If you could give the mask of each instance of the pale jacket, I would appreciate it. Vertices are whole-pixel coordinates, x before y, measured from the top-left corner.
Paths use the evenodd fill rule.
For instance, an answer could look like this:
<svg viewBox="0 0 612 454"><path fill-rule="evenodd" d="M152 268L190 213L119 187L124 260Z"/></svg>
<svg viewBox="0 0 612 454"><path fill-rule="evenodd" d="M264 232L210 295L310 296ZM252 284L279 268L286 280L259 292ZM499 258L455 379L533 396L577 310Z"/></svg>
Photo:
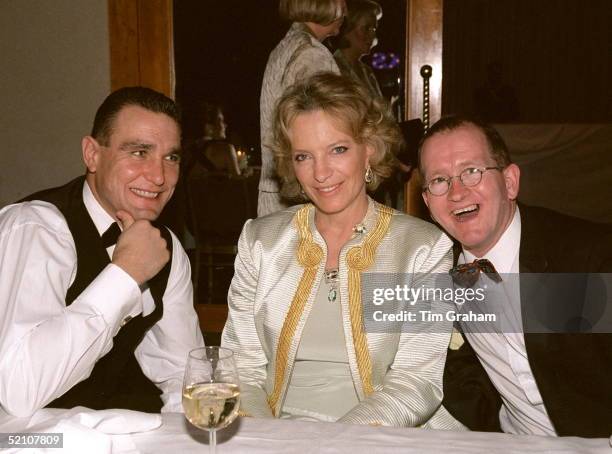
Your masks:
<svg viewBox="0 0 612 454"><path fill-rule="evenodd" d="M288 87L318 72L329 71L340 75L340 71L330 51L310 33L305 24L296 22L292 24L286 35L270 54L264 74L260 99L260 124L262 165L259 185L260 195L258 206L258 215L263 216L286 206L280 202L279 187L276 175L273 152L270 148L274 110L280 98ZM272 193L271 197L260 197L266 193Z"/></svg>
<svg viewBox="0 0 612 454"><path fill-rule="evenodd" d="M424 273L446 273L451 265L451 240L434 225L390 209L371 200L363 223L367 230L352 239L341 249L339 263L339 291L349 364L354 384L360 403L339 420L343 422L400 426L417 426L425 423L440 406L442 398L442 375L451 328L450 322L435 333L364 332L359 281L363 272ZM301 335L322 278L326 261L326 245L314 224L314 207L310 204L296 206L246 223L239 241L234 275L228 296L229 315L222 337L222 345L234 350L241 383L241 413L250 416L271 417L280 415Z"/></svg>

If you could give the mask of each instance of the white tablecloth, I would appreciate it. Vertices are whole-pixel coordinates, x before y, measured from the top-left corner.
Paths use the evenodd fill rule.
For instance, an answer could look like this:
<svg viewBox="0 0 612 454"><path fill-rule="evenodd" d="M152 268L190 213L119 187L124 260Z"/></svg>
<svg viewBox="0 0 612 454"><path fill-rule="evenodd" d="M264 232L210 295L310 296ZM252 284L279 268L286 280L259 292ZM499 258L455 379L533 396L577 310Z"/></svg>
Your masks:
<svg viewBox="0 0 612 454"><path fill-rule="evenodd" d="M286 420L240 418L231 426L218 433L218 450L219 454L238 453L370 453L435 453L446 452L450 454L503 452L508 453L612 453L609 439L585 439L573 437L557 438L553 437L523 436L474 432L450 432L413 429L362 426L333 423L316 423ZM205 453L208 449L208 438L206 433L189 425L182 414L163 414L161 427L145 432L126 434L106 434L112 441L112 453ZM32 425L29 418L18 419L0 415L0 433L5 432L23 430ZM92 447L82 443L79 453L98 451L93 443L100 447L98 438L92 437ZM52 413L60 420L67 410L44 410L47 416ZM68 433L63 435L65 446L75 434ZM50 453L66 452L59 450L49 450ZM126 426L124 432L131 432L130 427ZM27 453L35 452L27 449Z"/></svg>

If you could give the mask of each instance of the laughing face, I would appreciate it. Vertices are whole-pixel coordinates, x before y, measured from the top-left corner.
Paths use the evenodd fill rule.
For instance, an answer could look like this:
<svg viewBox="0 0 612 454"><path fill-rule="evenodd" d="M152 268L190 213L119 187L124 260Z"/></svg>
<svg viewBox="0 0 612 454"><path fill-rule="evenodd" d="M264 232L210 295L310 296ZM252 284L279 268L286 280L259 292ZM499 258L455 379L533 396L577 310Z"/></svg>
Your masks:
<svg viewBox="0 0 612 454"><path fill-rule="evenodd" d="M373 152L369 146L356 143L352 136L342 130L332 117L320 110L299 114L292 122L289 129L295 175L303 190L316 207L318 212L324 215L333 215L342 214L358 222L365 214L367 207L366 187L364 177L369 158Z"/></svg>
<svg viewBox="0 0 612 454"><path fill-rule="evenodd" d="M117 211L124 210L131 214L135 220L141 219L152 220L156 219L171 196L178 180L179 168L180 131L176 122L167 115L150 111L138 106L123 107L114 120L111 134L107 146L100 144L92 136L85 137L82 142L83 156L88 169L87 180L96 199L115 220Z"/></svg>
<svg viewBox="0 0 612 454"><path fill-rule="evenodd" d="M501 171L493 170L483 172L481 183L468 188L457 178L452 179L451 186L446 194L437 197L425 190L423 197L433 217L448 233L462 244L463 248L478 257L484 256L497 242L510 223L514 214L515 202L518 193L520 171L516 165L511 164ZM482 168L497 165L489 151L489 146L484 134L475 126L467 124L452 130L438 133L425 141L421 153L421 164L426 182L437 177L450 177L458 175L468 167Z"/></svg>

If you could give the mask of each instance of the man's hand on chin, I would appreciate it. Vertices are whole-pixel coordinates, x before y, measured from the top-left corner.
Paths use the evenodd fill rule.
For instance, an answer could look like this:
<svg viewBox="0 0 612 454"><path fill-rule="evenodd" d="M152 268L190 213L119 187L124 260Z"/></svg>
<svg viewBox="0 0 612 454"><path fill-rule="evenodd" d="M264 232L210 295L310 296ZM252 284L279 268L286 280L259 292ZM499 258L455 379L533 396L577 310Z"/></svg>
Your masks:
<svg viewBox="0 0 612 454"><path fill-rule="evenodd" d="M135 220L128 212L120 210L116 214L122 227L122 231L113 254L112 263L120 267L126 272L140 285L144 284L158 273L170 259L170 254L165 239L161 236L161 232L147 220Z"/></svg>

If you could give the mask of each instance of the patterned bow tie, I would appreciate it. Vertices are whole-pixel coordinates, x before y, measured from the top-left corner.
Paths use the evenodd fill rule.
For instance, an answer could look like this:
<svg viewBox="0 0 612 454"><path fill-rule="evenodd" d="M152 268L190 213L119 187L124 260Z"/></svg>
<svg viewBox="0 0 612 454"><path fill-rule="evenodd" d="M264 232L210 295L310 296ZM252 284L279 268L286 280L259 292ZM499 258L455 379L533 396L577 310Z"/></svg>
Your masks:
<svg viewBox="0 0 612 454"><path fill-rule="evenodd" d="M473 287L478 280L481 271L482 272L488 275L487 276L495 282L498 283L502 281L501 275L499 275L490 261L486 259L478 259L473 261L475 262L458 265L452 268L449 272L451 275L454 282L458 285L465 288L469 287Z"/></svg>
<svg viewBox="0 0 612 454"><path fill-rule="evenodd" d="M115 245L121 233L121 231L117 223L115 221L103 234L101 238L105 249L106 248Z"/></svg>

